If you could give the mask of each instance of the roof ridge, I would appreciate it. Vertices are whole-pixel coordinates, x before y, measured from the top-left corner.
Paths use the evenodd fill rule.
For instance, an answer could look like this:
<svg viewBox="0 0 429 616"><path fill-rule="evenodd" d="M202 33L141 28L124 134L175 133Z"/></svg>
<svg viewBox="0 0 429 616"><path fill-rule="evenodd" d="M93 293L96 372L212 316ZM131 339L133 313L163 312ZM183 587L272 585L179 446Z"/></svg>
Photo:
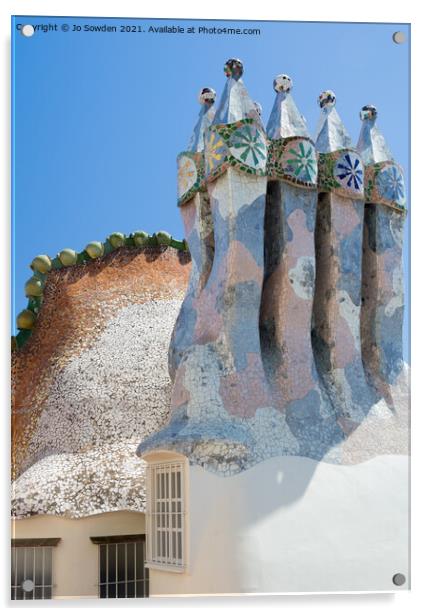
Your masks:
<svg viewBox="0 0 429 616"><path fill-rule="evenodd" d="M57 270L76 265L83 265L96 259L105 257L121 247L142 248L154 248L162 246L171 247L179 251L189 251L188 245L185 239L179 240L174 238L167 232L162 230L150 235L144 231L138 230L127 236L120 232L114 232L108 236L104 242L96 241L89 242L83 250L79 253L72 249L66 248L57 253L56 258L51 258L47 255L37 255L30 264L33 274L25 285L25 294L28 299L28 306L18 314L16 319L18 334L12 337L12 348L18 349L22 347L31 335L43 302L43 293L47 277L50 271Z"/></svg>

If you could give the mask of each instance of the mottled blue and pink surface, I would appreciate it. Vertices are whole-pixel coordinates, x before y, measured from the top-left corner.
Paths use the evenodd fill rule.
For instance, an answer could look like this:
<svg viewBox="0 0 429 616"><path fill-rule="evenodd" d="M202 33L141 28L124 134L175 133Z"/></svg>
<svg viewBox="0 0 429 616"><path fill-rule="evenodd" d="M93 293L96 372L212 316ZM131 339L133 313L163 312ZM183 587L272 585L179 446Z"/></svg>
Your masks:
<svg viewBox="0 0 429 616"><path fill-rule="evenodd" d="M170 373L173 379L170 420L164 428L145 439L139 447L139 454L165 449L184 453L192 462L222 475L234 474L268 458L280 455L298 455L335 463L357 463L381 453L408 453L407 371L402 358L402 231L405 214L404 182L401 168L393 160L375 124L376 108L369 104L362 109L362 133L355 149L335 107L335 93L325 90L318 99L322 114L314 142L291 96L292 80L285 74L274 78L276 97L266 131L257 106L249 95L242 80L243 64L234 58L225 64L227 82L216 113L213 108L214 92L206 101L201 93L202 110L188 150L179 156L178 198L193 263L190 283L170 342Z"/></svg>

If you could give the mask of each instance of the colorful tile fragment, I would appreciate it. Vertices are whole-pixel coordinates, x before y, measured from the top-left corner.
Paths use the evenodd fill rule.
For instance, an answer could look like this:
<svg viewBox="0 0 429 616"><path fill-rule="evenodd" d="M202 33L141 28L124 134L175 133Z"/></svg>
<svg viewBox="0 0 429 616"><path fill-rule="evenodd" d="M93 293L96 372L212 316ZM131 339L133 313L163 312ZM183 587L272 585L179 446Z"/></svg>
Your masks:
<svg viewBox="0 0 429 616"><path fill-rule="evenodd" d="M207 132L205 155L205 163L206 179L209 183L224 173L229 166L233 166L237 169L246 173L256 175L265 175L268 145L266 137L258 122L251 118L247 118L233 123L212 125Z"/></svg>
<svg viewBox="0 0 429 616"><path fill-rule="evenodd" d="M318 185L320 192L333 192L341 196L353 198L363 198L364 194L364 168L361 157L356 151L347 148L338 150L331 152L318 154Z"/></svg>
<svg viewBox="0 0 429 616"><path fill-rule="evenodd" d="M228 149L225 143L218 133L214 130L210 129L208 133L208 137L206 142L205 155L205 171L208 176L216 173L219 167L223 165L227 158Z"/></svg>
<svg viewBox="0 0 429 616"><path fill-rule="evenodd" d="M267 166L267 173L270 177L309 187L315 187L317 184L317 154L313 143L310 139L302 137L291 137L283 139L277 139L270 142L268 163Z"/></svg>
<svg viewBox="0 0 429 616"><path fill-rule="evenodd" d="M364 171L361 158L352 152L347 152L338 159L335 165L334 172L335 177L339 182L343 188L353 190L361 194L363 187L363 181Z"/></svg>
<svg viewBox="0 0 429 616"><path fill-rule="evenodd" d="M401 167L392 161L384 162L365 166L365 200L370 203L383 204L405 212L406 199L404 175Z"/></svg>
<svg viewBox="0 0 429 616"><path fill-rule="evenodd" d="M261 132L255 124L248 124L236 130L232 135L230 139L230 152L238 160L243 162L250 167L255 169L264 170L267 156L267 145L264 137Z"/></svg>
<svg viewBox="0 0 429 616"><path fill-rule="evenodd" d="M399 206L405 206L405 185L403 175L397 165L392 164L386 166L377 174L376 181L377 189L381 197L395 203Z"/></svg>
<svg viewBox="0 0 429 616"><path fill-rule="evenodd" d="M204 189L204 156L202 152L181 152L177 158L178 176L178 205L181 206L192 198L198 190Z"/></svg>

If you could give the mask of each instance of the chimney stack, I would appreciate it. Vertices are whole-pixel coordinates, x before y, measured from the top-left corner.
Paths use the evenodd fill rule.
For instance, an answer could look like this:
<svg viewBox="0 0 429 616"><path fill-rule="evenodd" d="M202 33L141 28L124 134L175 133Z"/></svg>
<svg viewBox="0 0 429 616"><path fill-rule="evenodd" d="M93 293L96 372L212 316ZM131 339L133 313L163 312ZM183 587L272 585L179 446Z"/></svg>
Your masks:
<svg viewBox="0 0 429 616"><path fill-rule="evenodd" d="M377 110L373 105L365 105L361 112L362 127L357 147L365 163L365 217L363 251L362 320L361 328L363 361L368 378L379 394L384 397L390 406L394 407L391 388L395 384L404 367L402 333L404 307L402 254L403 230L406 214L405 206L406 202L403 172L399 165L395 163L383 137L376 126Z"/></svg>

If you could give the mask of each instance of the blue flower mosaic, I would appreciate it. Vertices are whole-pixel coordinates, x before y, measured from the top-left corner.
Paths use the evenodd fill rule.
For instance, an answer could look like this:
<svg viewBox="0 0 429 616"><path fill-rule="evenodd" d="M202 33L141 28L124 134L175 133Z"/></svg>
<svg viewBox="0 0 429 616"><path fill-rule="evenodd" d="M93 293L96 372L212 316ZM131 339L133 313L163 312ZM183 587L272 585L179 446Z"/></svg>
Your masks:
<svg viewBox="0 0 429 616"><path fill-rule="evenodd" d="M358 156L351 152L347 152L340 157L335 165L334 174L336 180L340 183L342 187L361 192L363 189L364 172L361 160Z"/></svg>
<svg viewBox="0 0 429 616"><path fill-rule="evenodd" d="M264 169L267 156L267 146L264 137L255 125L248 124L243 127L241 127L234 132L230 139L230 151L233 156L244 163L248 166L257 169Z"/></svg>
<svg viewBox="0 0 429 616"><path fill-rule="evenodd" d="M376 187L381 197L387 200L394 202L400 206L404 206L406 201L405 194L405 186L403 174L396 165L389 165L383 169L377 174L376 181Z"/></svg>

